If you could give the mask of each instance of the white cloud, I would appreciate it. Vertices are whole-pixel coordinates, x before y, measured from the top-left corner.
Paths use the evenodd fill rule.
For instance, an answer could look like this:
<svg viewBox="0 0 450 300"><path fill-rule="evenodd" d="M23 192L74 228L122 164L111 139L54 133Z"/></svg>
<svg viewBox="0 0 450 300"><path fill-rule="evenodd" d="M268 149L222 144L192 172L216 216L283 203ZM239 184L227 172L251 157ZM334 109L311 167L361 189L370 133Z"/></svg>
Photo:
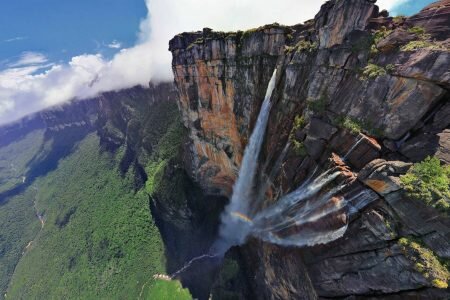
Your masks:
<svg viewBox="0 0 450 300"><path fill-rule="evenodd" d="M167 51L169 39L179 32L200 30L204 27L209 27L215 30L243 30L275 22L291 25L313 18L325 1L293 0L282 0L278 1L268 0L236 0L220 1L188 0L169 1L159 0L146 0L150 15L141 27L141 40L146 36L150 36L150 42L153 50L151 54L153 63L152 67L156 74L165 78L171 78L171 69L167 67L171 61L171 54Z"/></svg>
<svg viewBox="0 0 450 300"><path fill-rule="evenodd" d="M274 22L291 25L313 18L325 0L314 1L304 0L230 0L226 1L212 0L145 0L150 14L141 22L137 46L127 49L121 49L111 60L107 60L99 54L85 54L73 57L68 64L49 64L46 57L41 54L30 52L26 53L17 61L9 65L9 69L0 71L0 124L9 122L41 109L73 99L91 97L101 92L126 88L139 84L146 85L149 81L172 80L171 55L168 50L168 41L178 32L201 30L204 26L219 30L234 30L250 28ZM381 6L387 8L404 0L390 1L380 0ZM114 40L109 46L117 49L121 44Z"/></svg>
<svg viewBox="0 0 450 300"><path fill-rule="evenodd" d="M114 49L118 49L122 48L122 45L119 41L115 40L114 40L106 46L110 47L108 48Z"/></svg>
<svg viewBox="0 0 450 300"><path fill-rule="evenodd" d="M19 41L27 39L27 37L21 36L16 36L18 37L15 37L8 39L2 41L8 43L12 42Z"/></svg>
<svg viewBox="0 0 450 300"><path fill-rule="evenodd" d="M49 60L43 54L35 52L24 52L16 62L12 63L11 63L7 66L12 68L16 67L20 67L30 65L37 65L42 64L47 62Z"/></svg>

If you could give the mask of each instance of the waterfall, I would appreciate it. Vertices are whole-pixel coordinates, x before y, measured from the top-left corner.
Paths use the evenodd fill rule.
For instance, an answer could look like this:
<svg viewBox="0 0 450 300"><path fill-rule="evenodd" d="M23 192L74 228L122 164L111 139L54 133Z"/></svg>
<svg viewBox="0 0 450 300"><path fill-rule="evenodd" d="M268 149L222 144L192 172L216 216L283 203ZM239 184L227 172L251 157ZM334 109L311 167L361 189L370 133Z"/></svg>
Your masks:
<svg viewBox="0 0 450 300"><path fill-rule="evenodd" d="M186 270L190 268L195 262L205 259L213 259L217 257L215 255L205 254L204 254L193 258L185 264L182 268L178 270L170 276L169 275L169 279L174 279Z"/></svg>
<svg viewBox="0 0 450 300"><path fill-rule="evenodd" d="M345 185L339 185L329 190L323 191L325 187L339 176L341 172L331 169L314 178L315 170L311 175L302 185L292 192L282 197L273 205L258 211L258 204L254 201L266 192L267 182L262 184L262 190L253 192L259 156L265 133L270 112L271 104L270 99L275 86L276 74L276 69L268 85L265 97L255 127L245 150L242 163L230 202L225 209L221 217L221 224L219 232L219 237L212 247L210 253L221 257L231 246L243 244L249 235L256 236L264 240L283 245L314 245L318 243L325 243L341 236L346 230L346 219L342 222L325 226L331 221L322 221L328 216L341 213L347 207L345 197L334 197ZM316 222L320 225L317 229L310 225ZM283 157L289 146L289 142L283 151ZM340 225L337 229L335 225Z"/></svg>
<svg viewBox="0 0 450 300"><path fill-rule="evenodd" d="M364 136L360 136L362 137L358 139L358 140L349 150L344 156L342 159L344 162L348 157L356 148L364 139Z"/></svg>
<svg viewBox="0 0 450 300"><path fill-rule="evenodd" d="M275 69L268 85L266 92L255 127L245 150L241 166L239 172L237 180L233 188L233 192L231 200L221 217L222 224L220 230L220 240L214 245L215 251L224 252L230 247L234 245L238 245L244 242L250 230L251 224L241 217L248 215L252 196L252 191L255 175L257 168L259 155L267 126L271 105L270 99L275 86L276 76L277 70Z"/></svg>
<svg viewBox="0 0 450 300"><path fill-rule="evenodd" d="M311 183L307 181L294 191L280 198L276 203L257 214L253 221L256 223L263 219L273 218L275 216L280 214L290 208L294 205L305 199L314 195L322 188L328 183L335 179L340 173L336 172L326 177L322 175L326 174L328 173L324 173L313 181Z"/></svg>
<svg viewBox="0 0 450 300"><path fill-rule="evenodd" d="M372 196L364 191L352 196L339 195L347 184L338 181L342 181L341 172L338 168L332 168L316 176L317 166L303 183L293 191L284 195L271 205L263 209L259 202L265 201L264 196L269 183L278 171L289 148L289 141L286 145L268 176L261 176L262 180L258 190L254 190L255 179L257 174L259 156L264 138L271 107L271 97L275 86L276 76L276 70L274 70L252 134L246 148L230 202L222 214L218 238L208 253L191 259L185 266L173 274L171 278L177 277L193 264L204 259L221 259L227 250L233 246L243 244L250 235L265 241L283 246L309 246L328 243L343 236L347 229L349 217L374 200ZM360 143L365 137L361 137L344 156L344 160Z"/></svg>

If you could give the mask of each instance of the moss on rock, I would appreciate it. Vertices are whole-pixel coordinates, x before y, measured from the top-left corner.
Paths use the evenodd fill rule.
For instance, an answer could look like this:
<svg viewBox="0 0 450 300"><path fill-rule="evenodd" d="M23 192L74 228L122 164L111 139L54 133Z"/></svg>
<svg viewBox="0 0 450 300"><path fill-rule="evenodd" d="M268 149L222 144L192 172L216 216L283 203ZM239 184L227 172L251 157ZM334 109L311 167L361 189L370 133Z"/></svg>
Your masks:
<svg viewBox="0 0 450 300"><path fill-rule="evenodd" d="M402 237L398 242L401 247L403 252L408 259L414 262L414 268L420 273L435 287L444 289L448 287L448 282L450 279L450 273L448 269L437 257L430 249L421 244L419 240L415 240L407 237Z"/></svg>

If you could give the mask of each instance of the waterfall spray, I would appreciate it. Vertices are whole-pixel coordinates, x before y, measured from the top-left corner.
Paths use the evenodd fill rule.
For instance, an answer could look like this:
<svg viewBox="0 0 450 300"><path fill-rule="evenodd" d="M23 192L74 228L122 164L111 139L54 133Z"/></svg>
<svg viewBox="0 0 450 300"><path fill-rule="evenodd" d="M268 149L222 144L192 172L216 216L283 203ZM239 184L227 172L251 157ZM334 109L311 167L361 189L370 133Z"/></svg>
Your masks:
<svg viewBox="0 0 450 300"><path fill-rule="evenodd" d="M213 246L215 252L222 254L230 247L234 245L238 245L244 242L251 229L251 223L246 219L249 212L252 195L252 190L256 171L258 164L258 160L267 125L271 106L271 96L275 86L276 76L277 70L275 69L268 85L265 97L261 107L259 115L247 146L245 150L240 170L239 171L238 178L234 186L231 200L221 217L222 224L220 228L220 238L217 243Z"/></svg>
<svg viewBox="0 0 450 300"><path fill-rule="evenodd" d="M253 193L254 183L258 162L259 155L264 137L270 112L271 104L270 100L275 84L276 74L275 70L267 88L266 94L256 124L245 151L238 177L233 189L233 194L230 202L221 216L221 225L218 239L211 249L210 253L221 257L231 246L243 244L248 237L252 235L273 243L284 245L314 245L318 243L325 243L342 235L346 228L345 221L337 229L333 224L327 228L318 228L317 232L322 238L314 234L314 229L311 224L333 214L337 214L346 207L346 200L342 197L332 197L342 189L344 184L327 191L322 190L340 175L339 171L331 169L321 174L314 179L315 170L311 175L302 185L292 192L282 197L274 204L257 212L258 204L253 203L255 198L259 198L264 194L267 187L267 182L262 182L262 189ZM289 142L283 151L282 156L286 155Z"/></svg>

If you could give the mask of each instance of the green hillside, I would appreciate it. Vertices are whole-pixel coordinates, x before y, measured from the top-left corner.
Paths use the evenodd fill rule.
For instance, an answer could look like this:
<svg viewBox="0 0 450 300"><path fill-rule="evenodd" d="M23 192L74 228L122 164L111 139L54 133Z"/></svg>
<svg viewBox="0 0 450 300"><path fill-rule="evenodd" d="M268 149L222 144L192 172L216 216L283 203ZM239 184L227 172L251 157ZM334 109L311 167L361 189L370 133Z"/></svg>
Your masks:
<svg viewBox="0 0 450 300"><path fill-rule="evenodd" d="M121 177L117 169L116 158L110 154L99 152L99 138L92 133L79 143L74 152L60 162L58 168L42 178L38 179L34 185L37 189L35 197L38 211L45 218L45 224L18 264L8 290L7 299L68 299L73 298L94 299L134 299L152 292L153 287L158 290L166 288L154 282L152 276L157 273L164 273L164 249L159 232L152 220L148 206L148 196L142 191L134 193L130 176Z"/></svg>
<svg viewBox="0 0 450 300"><path fill-rule="evenodd" d="M35 130L32 131L22 138L4 147L0 147L0 193L10 189L20 184L24 181L24 177L29 169L29 163L39 151L44 139L44 130Z"/></svg>
<svg viewBox="0 0 450 300"><path fill-rule="evenodd" d="M37 191L33 188L29 188L24 192L9 198L3 199L0 196L0 299L2 299L6 291L10 279L17 263L22 256L23 251L30 241L34 239L40 228L40 223L35 213L34 204L34 198ZM22 138L4 147L0 147L0 193L13 189L23 183L26 174L28 170L28 164L38 152L43 140L43 130L34 130Z"/></svg>
<svg viewBox="0 0 450 300"><path fill-rule="evenodd" d="M189 292L176 281L155 280L152 275L166 273L166 261L163 241L152 217L149 205L149 196L144 184L140 187L136 183L136 169L130 166L124 174L123 162L129 160L129 152L124 145L113 152L103 149L98 132L73 129L46 136L43 130L35 130L0 150L0 299L154 299L162 297L169 299L191 299ZM143 156L150 166L177 153L180 146L180 122L173 103L155 105L154 110L142 120L162 122L151 137L153 151ZM165 118L163 113L174 112ZM154 174L149 174L153 185ZM15 194L8 194L12 189Z"/></svg>

